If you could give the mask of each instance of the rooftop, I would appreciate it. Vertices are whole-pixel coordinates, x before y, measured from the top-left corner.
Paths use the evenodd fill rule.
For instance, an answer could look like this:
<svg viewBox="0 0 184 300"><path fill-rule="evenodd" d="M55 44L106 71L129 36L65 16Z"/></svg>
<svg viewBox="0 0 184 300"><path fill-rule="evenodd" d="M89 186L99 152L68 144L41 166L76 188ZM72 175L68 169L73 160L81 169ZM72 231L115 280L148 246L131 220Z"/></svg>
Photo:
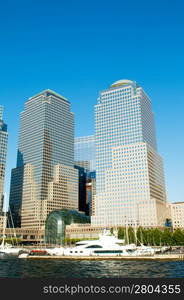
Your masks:
<svg viewBox="0 0 184 300"><path fill-rule="evenodd" d="M29 100L30 100L39 96L43 96L42 95L47 97L50 96L54 96L61 99L67 101L68 103L68 100L64 97L61 95L49 89L45 89L47 90L44 90L41 92L29 98Z"/></svg>
<svg viewBox="0 0 184 300"><path fill-rule="evenodd" d="M127 85L134 84L134 81L129 80L125 79L121 79L123 80L119 80L113 83L110 87L110 88L122 86Z"/></svg>

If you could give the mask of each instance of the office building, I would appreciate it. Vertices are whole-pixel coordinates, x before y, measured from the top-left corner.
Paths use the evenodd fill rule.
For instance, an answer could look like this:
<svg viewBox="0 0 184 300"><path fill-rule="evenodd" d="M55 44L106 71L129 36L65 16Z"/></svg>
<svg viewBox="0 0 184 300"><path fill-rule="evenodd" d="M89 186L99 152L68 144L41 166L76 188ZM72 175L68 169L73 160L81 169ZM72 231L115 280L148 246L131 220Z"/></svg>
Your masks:
<svg viewBox="0 0 184 300"><path fill-rule="evenodd" d="M25 109L21 114L17 161L17 166L12 171L10 194L10 205L15 225L17 226L33 228L43 228L47 216L52 210L65 208L74 209L78 209L78 172L74 167L74 116L70 109L70 104L68 100L62 96L50 90L46 90L28 99L25 105Z"/></svg>
<svg viewBox="0 0 184 300"><path fill-rule="evenodd" d="M162 158L158 154L157 149L154 119L150 99L143 90L136 82L129 80L119 80L111 85L107 90L101 92L95 110L96 172L95 216L92 217L92 225L97 226L164 226L167 217L166 212L166 196Z"/></svg>
<svg viewBox="0 0 184 300"><path fill-rule="evenodd" d="M8 138L7 125L4 123L3 118L3 106L0 106L0 214L1 216L3 212L4 194L4 182L6 165L7 151Z"/></svg>
<svg viewBox="0 0 184 300"><path fill-rule="evenodd" d="M171 214L172 225L174 229L181 228L179 229L184 229L184 202L175 202L170 204Z"/></svg>
<svg viewBox="0 0 184 300"><path fill-rule="evenodd" d="M90 136L77 137L75 138L74 151L74 155L75 165L77 165L89 171L94 171L95 169L95 137L92 135Z"/></svg>

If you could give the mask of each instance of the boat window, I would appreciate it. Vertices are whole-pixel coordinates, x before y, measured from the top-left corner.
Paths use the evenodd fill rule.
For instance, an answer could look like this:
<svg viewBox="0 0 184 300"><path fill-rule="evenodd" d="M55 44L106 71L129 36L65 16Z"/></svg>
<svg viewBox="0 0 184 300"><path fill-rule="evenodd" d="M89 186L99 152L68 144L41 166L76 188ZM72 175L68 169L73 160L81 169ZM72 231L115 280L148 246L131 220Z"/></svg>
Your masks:
<svg viewBox="0 0 184 300"><path fill-rule="evenodd" d="M79 243L81 244L76 244L76 248L78 246L87 245L84 243Z"/></svg>
<svg viewBox="0 0 184 300"><path fill-rule="evenodd" d="M104 248L102 246L98 245L92 245L90 246L85 247L87 248Z"/></svg>
<svg viewBox="0 0 184 300"><path fill-rule="evenodd" d="M129 253L135 252L135 249L127 249L126 251Z"/></svg>
<svg viewBox="0 0 184 300"><path fill-rule="evenodd" d="M80 253L83 253L83 251L80 251Z"/></svg>
<svg viewBox="0 0 184 300"><path fill-rule="evenodd" d="M73 253L73 251L70 251L70 253Z"/></svg>
<svg viewBox="0 0 184 300"><path fill-rule="evenodd" d="M98 250L94 251L94 253L98 253L101 254L99 253L103 254L107 253L105 254L109 254L118 253L116 254L120 253L123 253L123 251L121 250Z"/></svg>

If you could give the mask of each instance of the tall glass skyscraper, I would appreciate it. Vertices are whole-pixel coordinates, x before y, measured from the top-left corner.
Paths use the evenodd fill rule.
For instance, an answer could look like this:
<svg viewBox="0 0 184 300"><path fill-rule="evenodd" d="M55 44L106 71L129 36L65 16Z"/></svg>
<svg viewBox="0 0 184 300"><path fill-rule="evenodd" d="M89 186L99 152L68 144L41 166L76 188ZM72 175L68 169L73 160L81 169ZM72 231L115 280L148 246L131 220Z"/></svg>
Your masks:
<svg viewBox="0 0 184 300"><path fill-rule="evenodd" d="M95 210L95 215L92 219L92 224L98 226L123 226L127 225L132 226L136 225L147 226L163 226L165 218L164 214L166 202L166 198L163 167L162 160L157 151L154 118L151 106L151 101L141 87L131 80L119 80L111 85L109 89L101 92L97 103L95 112L96 148L96 187Z"/></svg>
<svg viewBox="0 0 184 300"><path fill-rule="evenodd" d="M95 136L93 135L89 136L75 137L74 152L74 156L75 164L86 169L90 171L94 171L95 169Z"/></svg>
<svg viewBox="0 0 184 300"><path fill-rule="evenodd" d="M28 99L25 105L25 109L21 114L19 139L17 159L17 166L12 172L10 194L10 206L14 219L15 225L20 227L20 217L22 227L34 227L38 228L42 227L49 212L55 209L67 208L78 209L78 172L74 167L74 116L70 109L70 104L68 100L62 96L50 90L46 90Z"/></svg>
<svg viewBox="0 0 184 300"><path fill-rule="evenodd" d="M7 148L8 140L7 125L4 123L3 118L3 106L0 106L0 215L2 214L3 208L3 203L4 195L3 197L4 186L5 170L6 166Z"/></svg>

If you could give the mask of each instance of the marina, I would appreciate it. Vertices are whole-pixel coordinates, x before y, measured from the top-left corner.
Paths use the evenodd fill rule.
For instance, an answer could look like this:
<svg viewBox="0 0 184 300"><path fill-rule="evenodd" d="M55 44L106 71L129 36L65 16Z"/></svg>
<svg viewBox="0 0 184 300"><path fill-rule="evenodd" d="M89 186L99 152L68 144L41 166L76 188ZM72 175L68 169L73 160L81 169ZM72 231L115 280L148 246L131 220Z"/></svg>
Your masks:
<svg viewBox="0 0 184 300"><path fill-rule="evenodd" d="M76 242L75 246L69 246L60 245L53 247L34 247L29 248L11 247L11 245L8 245L6 250L6 245L2 244L0 250L1 257L8 257L15 256L20 259L45 259L62 260L135 260L147 260L156 261L154 260L163 261L184 261L184 252L182 247L178 247L173 249L170 247L155 247L146 246L142 244L137 245L135 244L129 244L125 243L125 240L119 239L116 230L113 234L109 230L105 230L99 235L99 239L93 240L83 240Z"/></svg>

